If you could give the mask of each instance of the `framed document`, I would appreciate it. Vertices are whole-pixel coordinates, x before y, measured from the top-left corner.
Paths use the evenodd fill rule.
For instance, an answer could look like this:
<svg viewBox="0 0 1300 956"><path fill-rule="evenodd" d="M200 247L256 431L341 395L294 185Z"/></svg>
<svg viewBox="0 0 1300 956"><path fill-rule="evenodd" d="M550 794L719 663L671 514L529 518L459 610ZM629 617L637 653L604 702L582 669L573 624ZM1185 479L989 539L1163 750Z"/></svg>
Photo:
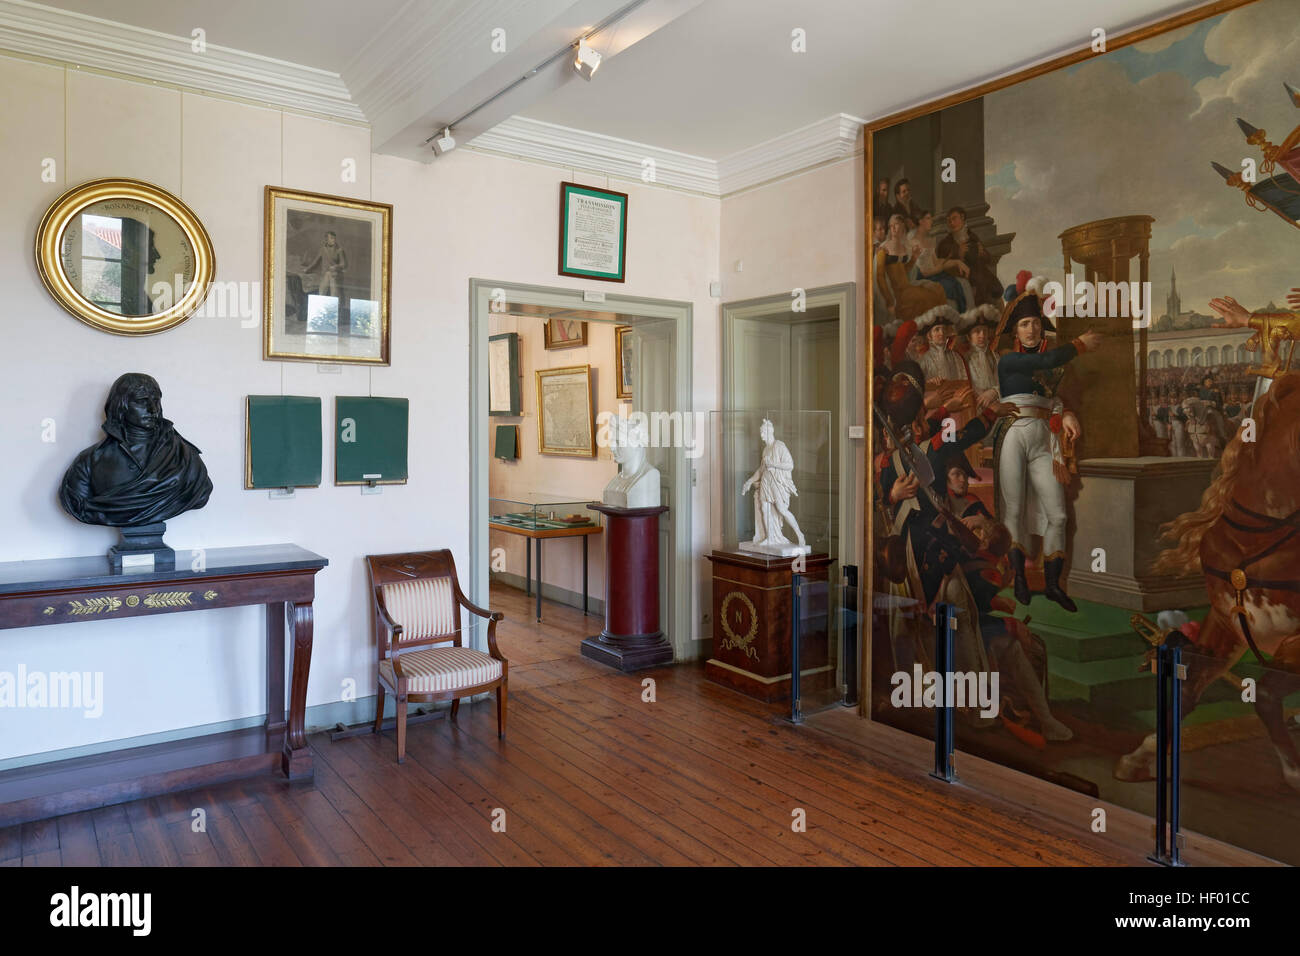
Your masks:
<svg viewBox="0 0 1300 956"><path fill-rule="evenodd" d="M391 205L266 186L265 191L264 260L264 359L327 363L389 365Z"/></svg>
<svg viewBox="0 0 1300 956"><path fill-rule="evenodd" d="M536 371L538 403L538 443L540 454L576 456L592 458L596 457L594 414L589 365L583 365Z"/></svg>
<svg viewBox="0 0 1300 956"><path fill-rule="evenodd" d="M489 336L488 359L489 385L489 416L517 416L521 414L521 400L519 346L519 334L511 332Z"/></svg>
<svg viewBox="0 0 1300 956"><path fill-rule="evenodd" d="M619 282L625 281L627 211L628 197L626 193L562 182L560 210L559 275Z"/></svg>
<svg viewBox="0 0 1300 956"><path fill-rule="evenodd" d="M616 352L615 356L617 373L616 388L616 399L632 399L632 338L627 334L633 331L631 326L620 326L615 329Z"/></svg>

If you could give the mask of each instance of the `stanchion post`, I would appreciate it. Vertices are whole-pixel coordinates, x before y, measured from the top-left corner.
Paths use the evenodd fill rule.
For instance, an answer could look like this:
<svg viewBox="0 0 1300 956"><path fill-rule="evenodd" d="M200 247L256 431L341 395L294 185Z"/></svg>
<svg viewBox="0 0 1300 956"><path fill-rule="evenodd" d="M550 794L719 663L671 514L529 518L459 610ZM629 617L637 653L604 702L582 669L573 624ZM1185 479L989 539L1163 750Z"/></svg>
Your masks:
<svg viewBox="0 0 1300 956"><path fill-rule="evenodd" d="M954 730L952 701L948 699L947 689L953 683L949 677L953 664L956 611L950 604L941 603L936 606L935 625L935 665L941 687L941 699L936 711L935 752L935 769L931 775L946 782L952 782L955 778L952 759Z"/></svg>
<svg viewBox="0 0 1300 956"><path fill-rule="evenodd" d="M800 723L802 719L800 693L800 604L802 575L795 573L791 579L791 633L792 637L791 658L791 722Z"/></svg>
<svg viewBox="0 0 1300 956"><path fill-rule="evenodd" d="M858 567L846 564L842 569L841 632L842 637L843 665L846 677L843 703L848 707L858 704L859 681L858 670Z"/></svg>

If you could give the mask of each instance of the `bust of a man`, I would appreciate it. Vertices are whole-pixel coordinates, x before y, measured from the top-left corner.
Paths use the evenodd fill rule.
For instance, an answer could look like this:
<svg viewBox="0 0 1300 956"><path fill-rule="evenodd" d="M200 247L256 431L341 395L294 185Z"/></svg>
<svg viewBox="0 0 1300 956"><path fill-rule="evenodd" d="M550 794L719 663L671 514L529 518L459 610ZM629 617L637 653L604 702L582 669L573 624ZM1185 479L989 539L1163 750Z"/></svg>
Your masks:
<svg viewBox="0 0 1300 956"><path fill-rule="evenodd" d="M659 507L661 498L660 473L646 461L646 449L649 444L648 430L644 421L635 415L631 418L619 416L610 423L610 445L613 458L620 466L619 472L605 487L602 498L603 504L625 508Z"/></svg>
<svg viewBox="0 0 1300 956"><path fill-rule="evenodd" d="M151 376L141 373L126 373L112 385L105 407L104 440L80 452L65 474L58 494L65 512L83 523L128 528L158 524L186 511L204 507L213 488L198 449L177 433L171 421L162 417L160 386Z"/></svg>

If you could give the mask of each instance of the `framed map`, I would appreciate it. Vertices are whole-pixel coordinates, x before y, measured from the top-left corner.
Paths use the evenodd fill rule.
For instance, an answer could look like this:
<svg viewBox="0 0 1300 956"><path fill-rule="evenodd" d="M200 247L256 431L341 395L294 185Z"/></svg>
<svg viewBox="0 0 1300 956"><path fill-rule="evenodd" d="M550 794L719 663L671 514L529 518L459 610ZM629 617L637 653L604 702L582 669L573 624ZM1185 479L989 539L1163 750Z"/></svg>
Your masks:
<svg viewBox="0 0 1300 956"><path fill-rule="evenodd" d="M590 379L590 365L583 365L537 371L538 442L540 454L588 457L594 458L596 454L594 435L594 409Z"/></svg>
<svg viewBox="0 0 1300 956"><path fill-rule="evenodd" d="M632 326L620 326L615 329L616 341L616 361L617 367L616 398L621 399L632 399L632 347L633 341L628 335L632 330Z"/></svg>
<svg viewBox="0 0 1300 956"><path fill-rule="evenodd" d="M489 376L489 416L517 416L521 414L521 398L519 348L519 334L511 332L489 336L488 366Z"/></svg>

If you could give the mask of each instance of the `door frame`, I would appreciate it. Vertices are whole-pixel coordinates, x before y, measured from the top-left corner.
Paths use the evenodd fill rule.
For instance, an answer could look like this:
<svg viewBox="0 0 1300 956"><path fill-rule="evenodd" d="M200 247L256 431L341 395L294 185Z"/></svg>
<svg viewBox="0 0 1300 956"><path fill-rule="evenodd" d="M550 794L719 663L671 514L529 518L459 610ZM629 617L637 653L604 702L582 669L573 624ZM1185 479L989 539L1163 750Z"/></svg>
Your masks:
<svg viewBox="0 0 1300 956"><path fill-rule="evenodd" d="M470 413L469 418L470 494L468 517L469 563L469 592L474 602L487 608L489 584L488 505L489 493L488 338L491 301L496 290L502 290L509 302L553 308L620 313L638 317L671 319L675 324L676 348L674 376L677 408L668 411L694 412L692 385L693 338L693 304L688 302L607 293L599 303L585 300L584 290L473 278L469 282L470 341L469 358ZM672 500L666 503L674 510L670 559L673 605L669 634L676 660L688 659L694 645L692 511L693 471L685 446L673 448L674 474Z"/></svg>
<svg viewBox="0 0 1300 956"><path fill-rule="evenodd" d="M831 306L837 306L839 317L840 442L840 460L836 465L839 481L839 507L838 526L840 553L837 557L840 565L857 564L860 537L856 480L857 448L862 441L850 437L849 428L858 424L859 402L858 389L856 283L848 282L804 290L806 310ZM792 312L792 294L777 294L721 304L721 395L723 410L733 410L735 371L731 363L738 320L750 320Z"/></svg>

